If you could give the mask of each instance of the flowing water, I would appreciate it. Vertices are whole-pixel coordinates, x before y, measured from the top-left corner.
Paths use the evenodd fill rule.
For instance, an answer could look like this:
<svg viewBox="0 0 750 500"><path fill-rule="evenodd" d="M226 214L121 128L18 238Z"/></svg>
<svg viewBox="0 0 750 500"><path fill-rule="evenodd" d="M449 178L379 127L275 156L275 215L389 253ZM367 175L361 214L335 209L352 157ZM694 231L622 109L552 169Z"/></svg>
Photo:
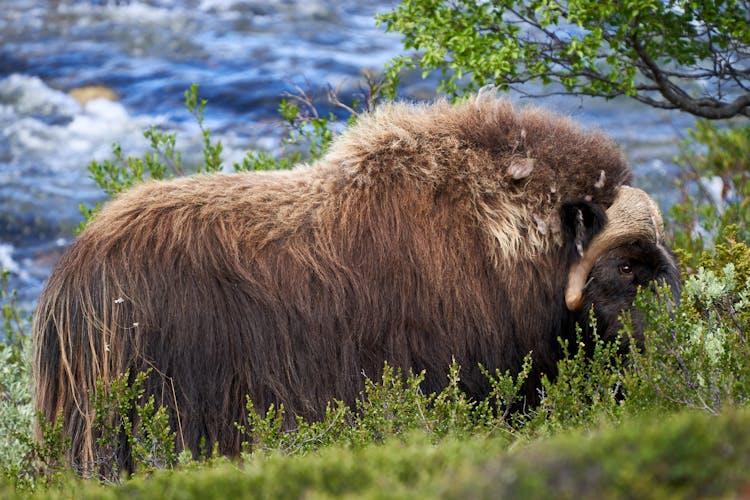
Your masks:
<svg viewBox="0 0 750 500"><path fill-rule="evenodd" d="M401 51L400 38L375 26L374 15L396 6L394 1L350 0L325 2L320 0L161 0L102 1L84 0L0 0L0 267L9 270L11 285L18 289L21 305L29 312L58 256L73 238L73 229L81 220L78 203L92 204L105 198L89 178L86 168L90 161L112 158L111 145L117 141L126 154L136 154L148 147L141 131L152 125L178 133L178 147L195 156L200 152L200 130L183 106L183 93L193 82L199 85L199 96L208 100L205 123L224 144L226 164L240 160L249 148L275 149L279 142L277 107L282 93L292 91L295 85L317 89L330 85L349 95L357 91L363 72L377 70ZM534 102L569 115L589 126L603 129L622 146L636 174L636 184L646 188L664 205L673 201L676 167L671 160L692 119L677 113L660 112L626 100L609 101L556 97ZM97 99L82 105L68 94L71 89L99 84L115 91L116 101ZM405 98L429 97L435 82L408 78L400 92Z"/></svg>

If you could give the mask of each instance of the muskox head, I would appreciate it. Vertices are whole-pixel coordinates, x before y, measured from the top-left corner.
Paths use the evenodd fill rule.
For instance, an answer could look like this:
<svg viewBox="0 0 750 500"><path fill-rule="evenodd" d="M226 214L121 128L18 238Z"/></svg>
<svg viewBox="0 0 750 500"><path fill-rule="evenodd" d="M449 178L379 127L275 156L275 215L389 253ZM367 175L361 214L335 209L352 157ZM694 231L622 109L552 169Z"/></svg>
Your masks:
<svg viewBox="0 0 750 500"><path fill-rule="evenodd" d="M563 219L571 249L577 259L569 271L565 294L566 307L571 311L580 313L579 321L586 329L589 311L593 308L601 338L612 340L616 337L621 325L619 319L623 311L630 311L637 336L643 332L642 316L632 306L639 288L652 287L657 284L669 286L675 299L680 298L680 273L674 256L664 243L664 233L662 216L655 202L642 190L623 185L618 190L615 200L605 213L599 208L588 203L568 204L563 209Z"/></svg>

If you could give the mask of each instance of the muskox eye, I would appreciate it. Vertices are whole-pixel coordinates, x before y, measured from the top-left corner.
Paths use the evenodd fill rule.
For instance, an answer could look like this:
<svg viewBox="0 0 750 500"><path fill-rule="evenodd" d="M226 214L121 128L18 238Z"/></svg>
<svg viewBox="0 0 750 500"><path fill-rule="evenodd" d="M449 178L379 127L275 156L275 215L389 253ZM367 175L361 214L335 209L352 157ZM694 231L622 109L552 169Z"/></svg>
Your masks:
<svg viewBox="0 0 750 500"><path fill-rule="evenodd" d="M625 275L629 275L632 274L632 268L630 264L624 263L625 264L620 264L619 269L620 273Z"/></svg>

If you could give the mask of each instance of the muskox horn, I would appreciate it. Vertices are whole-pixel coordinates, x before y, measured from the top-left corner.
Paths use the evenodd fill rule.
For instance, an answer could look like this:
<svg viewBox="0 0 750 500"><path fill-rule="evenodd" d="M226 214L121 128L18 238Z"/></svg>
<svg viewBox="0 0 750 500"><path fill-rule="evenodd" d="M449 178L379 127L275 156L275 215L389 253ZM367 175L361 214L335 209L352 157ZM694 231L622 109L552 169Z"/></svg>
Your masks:
<svg viewBox="0 0 750 500"><path fill-rule="evenodd" d="M658 245L663 237L663 220L659 209L655 202L642 190L627 186L623 186L618 189L614 202L606 211L608 220L603 230L595 236L579 261L573 265L569 273L565 297L566 304L569 310L573 311L578 310L582 306L584 289L587 278L597 259L604 253L609 250L634 241L647 241Z"/></svg>

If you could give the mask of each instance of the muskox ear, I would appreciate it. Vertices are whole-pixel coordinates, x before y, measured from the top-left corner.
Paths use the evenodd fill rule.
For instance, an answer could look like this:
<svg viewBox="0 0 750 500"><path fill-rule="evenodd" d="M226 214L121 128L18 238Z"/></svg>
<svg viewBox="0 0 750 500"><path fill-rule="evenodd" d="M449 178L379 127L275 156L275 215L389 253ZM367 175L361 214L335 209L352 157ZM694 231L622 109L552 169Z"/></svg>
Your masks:
<svg viewBox="0 0 750 500"><path fill-rule="evenodd" d="M577 201L563 204L561 211L561 221L566 244L576 260L582 256L585 249L596 234L603 228L607 221L606 211L598 205L587 201Z"/></svg>

